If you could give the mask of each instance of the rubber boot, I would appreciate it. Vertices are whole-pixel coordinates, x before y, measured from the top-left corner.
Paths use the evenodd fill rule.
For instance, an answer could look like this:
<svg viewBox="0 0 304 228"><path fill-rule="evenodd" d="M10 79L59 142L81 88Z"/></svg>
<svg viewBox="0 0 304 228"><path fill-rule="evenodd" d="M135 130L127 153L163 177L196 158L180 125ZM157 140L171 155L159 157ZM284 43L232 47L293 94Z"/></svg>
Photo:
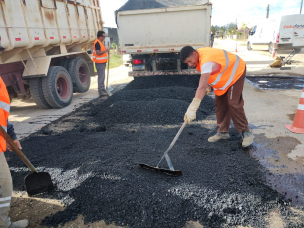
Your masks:
<svg viewBox="0 0 304 228"><path fill-rule="evenodd" d="M242 146L245 147L246 147L250 146L253 142L254 136L252 132L250 131L244 131L243 133L242 131L243 139Z"/></svg>
<svg viewBox="0 0 304 228"><path fill-rule="evenodd" d="M215 133L217 134L213 136L208 138L208 142L216 142L222 139L229 139L230 137L229 138L229 133L225 133L217 132L219 133Z"/></svg>
<svg viewBox="0 0 304 228"><path fill-rule="evenodd" d="M25 219L24 220L20 220L15 222L12 222L10 226L7 228L25 228L29 225L29 221Z"/></svg>

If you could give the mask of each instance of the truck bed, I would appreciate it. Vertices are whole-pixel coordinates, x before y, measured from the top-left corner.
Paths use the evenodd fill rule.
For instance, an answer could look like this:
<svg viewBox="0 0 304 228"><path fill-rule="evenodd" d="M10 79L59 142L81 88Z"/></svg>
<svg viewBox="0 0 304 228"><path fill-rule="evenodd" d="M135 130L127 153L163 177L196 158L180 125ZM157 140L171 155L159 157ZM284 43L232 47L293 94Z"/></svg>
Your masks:
<svg viewBox="0 0 304 228"><path fill-rule="evenodd" d="M208 4L204 5L183 6L166 8L144 9L136 10L118 11L117 16L118 32L120 39L121 51L128 54L151 53L158 53L179 52L181 48L187 45L190 45L196 48L209 46L210 29L211 19L211 8Z"/></svg>

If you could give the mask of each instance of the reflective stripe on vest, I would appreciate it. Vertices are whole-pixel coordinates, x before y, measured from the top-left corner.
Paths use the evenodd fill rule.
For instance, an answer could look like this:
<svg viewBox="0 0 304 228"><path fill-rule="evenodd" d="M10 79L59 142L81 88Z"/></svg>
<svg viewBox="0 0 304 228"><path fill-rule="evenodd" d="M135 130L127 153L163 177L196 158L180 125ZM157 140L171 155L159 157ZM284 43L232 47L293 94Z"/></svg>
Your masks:
<svg viewBox="0 0 304 228"><path fill-rule="evenodd" d="M93 50L93 62L98 63L107 63L108 59L108 55L106 51L105 53L101 55L97 55L96 49L95 48L95 44L98 42L100 45L100 49L101 47L100 51L105 51L106 49L104 45L97 39L96 39L94 43Z"/></svg>
<svg viewBox="0 0 304 228"><path fill-rule="evenodd" d="M197 49L199 56L199 63L196 68L201 73L201 68L205 63L210 62L214 62L221 65L221 70L216 73L211 73L208 80L208 84L213 87L216 96L220 96L224 94L229 88L232 85L243 75L246 68L245 62L241 58L234 54L225 50L207 47Z"/></svg>
<svg viewBox="0 0 304 228"><path fill-rule="evenodd" d="M240 57L236 56L237 57L236 61L234 65L234 67L229 79L225 85L221 88L218 89L220 90L225 90L231 83L235 75L237 69L239 65L239 58Z"/></svg>
<svg viewBox="0 0 304 228"><path fill-rule="evenodd" d="M10 99L7 91L6 86L1 77L0 78L0 124L7 133L7 122L9 114L10 108ZM3 137L1 135L0 138L0 153L4 151L6 151L6 143Z"/></svg>
<svg viewBox="0 0 304 228"><path fill-rule="evenodd" d="M98 55L94 56L96 55L93 55L93 59L99 60L108 59L108 57L99 57L101 58L95 57ZM94 51L93 49L93 53L96 53L95 49Z"/></svg>
<svg viewBox="0 0 304 228"><path fill-rule="evenodd" d="M0 101L0 108L6 111L6 112L10 112L10 104L8 104L2 101Z"/></svg>
<svg viewBox="0 0 304 228"><path fill-rule="evenodd" d="M220 80L223 73L225 72L229 65L229 60L227 52L224 50L223 50L225 55L226 65L226 66L222 73L219 74L214 82L209 85L214 85L218 83Z"/></svg>

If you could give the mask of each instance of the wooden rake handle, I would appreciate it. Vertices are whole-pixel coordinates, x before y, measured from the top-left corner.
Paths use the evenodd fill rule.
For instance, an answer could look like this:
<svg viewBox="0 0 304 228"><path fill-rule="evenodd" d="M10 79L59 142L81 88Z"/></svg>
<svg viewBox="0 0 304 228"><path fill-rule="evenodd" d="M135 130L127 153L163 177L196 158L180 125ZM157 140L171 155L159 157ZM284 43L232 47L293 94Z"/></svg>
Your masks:
<svg viewBox="0 0 304 228"><path fill-rule="evenodd" d="M35 168L27 158L18 147L13 141L9 135L6 132L0 124L0 132L3 137L6 141L17 154L20 158L28 167L31 171L36 173L37 172Z"/></svg>

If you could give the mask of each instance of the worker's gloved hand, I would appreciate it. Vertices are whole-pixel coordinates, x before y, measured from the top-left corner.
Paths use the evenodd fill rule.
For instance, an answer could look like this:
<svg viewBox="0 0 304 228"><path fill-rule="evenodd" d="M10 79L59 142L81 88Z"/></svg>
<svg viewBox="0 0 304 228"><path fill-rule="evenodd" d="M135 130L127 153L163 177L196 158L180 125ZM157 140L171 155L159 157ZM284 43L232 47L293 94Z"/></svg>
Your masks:
<svg viewBox="0 0 304 228"><path fill-rule="evenodd" d="M211 86L207 85L209 86L206 88L206 95L209 95L211 92L212 91Z"/></svg>
<svg viewBox="0 0 304 228"><path fill-rule="evenodd" d="M196 119L196 113L198 108L199 108L201 101L200 99L196 98L195 97L189 106L186 113L184 117L184 121L187 121L188 124L190 124L192 120Z"/></svg>

